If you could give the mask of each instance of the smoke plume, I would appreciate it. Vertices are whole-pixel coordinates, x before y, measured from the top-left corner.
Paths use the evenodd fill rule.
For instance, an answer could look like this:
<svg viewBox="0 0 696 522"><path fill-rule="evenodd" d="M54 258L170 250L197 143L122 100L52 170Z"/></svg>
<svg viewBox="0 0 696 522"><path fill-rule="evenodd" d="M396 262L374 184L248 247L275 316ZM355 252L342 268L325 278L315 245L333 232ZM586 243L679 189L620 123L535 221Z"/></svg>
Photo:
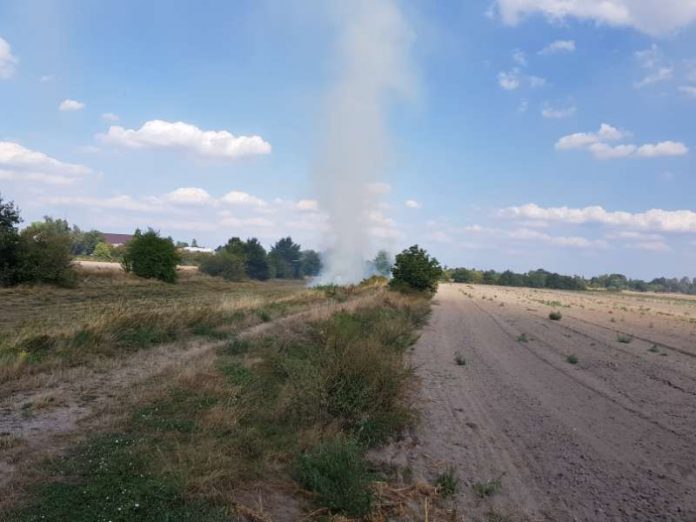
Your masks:
<svg viewBox="0 0 696 522"><path fill-rule="evenodd" d="M359 282L365 274L365 261L370 253L370 214L374 215L379 195L370 189L384 171L387 158L388 139L385 121L389 101L395 97L411 94L412 79L408 55L413 35L395 0L354 0L350 2L336 2L336 12L339 28L339 35L334 60L336 71L335 82L327 97L324 115L323 141L315 172L320 207L329 216L330 236L326 238L328 248L323 271L318 282L341 284Z"/></svg>

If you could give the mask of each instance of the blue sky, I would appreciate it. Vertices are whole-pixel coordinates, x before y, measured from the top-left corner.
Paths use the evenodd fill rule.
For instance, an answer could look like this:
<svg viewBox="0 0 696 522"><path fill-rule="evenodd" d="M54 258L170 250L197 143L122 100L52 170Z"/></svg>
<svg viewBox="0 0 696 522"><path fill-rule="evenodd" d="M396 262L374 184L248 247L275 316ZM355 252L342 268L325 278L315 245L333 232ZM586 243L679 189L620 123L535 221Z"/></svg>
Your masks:
<svg viewBox="0 0 696 522"><path fill-rule="evenodd" d="M619 271L638 277L696 275L696 0L520 0L427 2L418 0L397 2L413 38L408 53L411 94L386 100L386 163L367 191L377 196L367 218L372 250L383 247L396 251L418 241L446 264L524 271L539 267L581 275ZM120 233L151 226L174 238L214 246L234 235L259 237L266 245L288 233L308 247L326 248L326 210L317 203L316 166L327 93L341 69L334 50L343 20L325 2L296 0L283 2L243 1L228 2L38 1L3 0L0 13L0 193L18 203L27 222L49 213L84 227Z"/></svg>

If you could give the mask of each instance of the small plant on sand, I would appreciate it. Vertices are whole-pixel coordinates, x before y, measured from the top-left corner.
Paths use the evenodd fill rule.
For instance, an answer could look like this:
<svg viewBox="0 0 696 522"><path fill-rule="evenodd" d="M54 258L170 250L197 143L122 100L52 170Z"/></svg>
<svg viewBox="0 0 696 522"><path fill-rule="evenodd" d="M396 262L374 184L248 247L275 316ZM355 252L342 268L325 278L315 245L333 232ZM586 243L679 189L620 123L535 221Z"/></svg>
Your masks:
<svg viewBox="0 0 696 522"><path fill-rule="evenodd" d="M467 362L465 357L464 356L461 352L456 352L455 355L455 361L458 366L466 366Z"/></svg>
<svg viewBox="0 0 696 522"><path fill-rule="evenodd" d="M567 363L575 365L580 361L576 355L572 354L566 358Z"/></svg>
<svg viewBox="0 0 696 522"><path fill-rule="evenodd" d="M517 337L517 341L522 343L526 343L530 340L529 339L526 333L522 333Z"/></svg>
<svg viewBox="0 0 696 522"><path fill-rule="evenodd" d="M556 321L557 321L561 320L562 316L561 312L557 311L552 311L554 312L549 313L549 319Z"/></svg>
<svg viewBox="0 0 696 522"><path fill-rule="evenodd" d="M654 353L659 353L660 350L656 344L653 344L649 350L647 351Z"/></svg>
<svg viewBox="0 0 696 522"><path fill-rule="evenodd" d="M499 493L502 487L501 479L492 480L481 482L476 482L472 487L475 493L481 498L491 497Z"/></svg>
<svg viewBox="0 0 696 522"><path fill-rule="evenodd" d="M627 344L633 341L633 337L629 335L620 334L618 335L617 336L617 342Z"/></svg>
<svg viewBox="0 0 696 522"><path fill-rule="evenodd" d="M437 476L435 483L439 495L444 498L448 498L452 496L458 491L459 481L455 473L454 468L450 467L449 468Z"/></svg>

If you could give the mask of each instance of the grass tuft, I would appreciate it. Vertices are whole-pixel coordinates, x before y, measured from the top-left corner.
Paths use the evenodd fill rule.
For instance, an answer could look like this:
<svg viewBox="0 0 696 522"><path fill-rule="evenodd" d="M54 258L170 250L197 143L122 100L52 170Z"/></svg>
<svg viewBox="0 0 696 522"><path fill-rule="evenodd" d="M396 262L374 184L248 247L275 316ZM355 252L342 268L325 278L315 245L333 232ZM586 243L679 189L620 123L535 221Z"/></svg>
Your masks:
<svg viewBox="0 0 696 522"><path fill-rule="evenodd" d="M370 487L372 477L368 470L362 447L355 440L338 438L323 443L299 457L296 470L297 478L301 485L316 494L318 502L333 512L340 513L353 517L365 517L370 511L373 500L372 491Z"/></svg>
<svg viewBox="0 0 696 522"><path fill-rule="evenodd" d="M551 320L558 321L562 319L562 315L561 312L557 311L554 311L549 313L549 319Z"/></svg>
<svg viewBox="0 0 696 522"><path fill-rule="evenodd" d="M627 344L632 342L633 338L633 337L629 335L628 335L621 334L617 335L617 342Z"/></svg>
<svg viewBox="0 0 696 522"><path fill-rule="evenodd" d="M459 485L459 480L455 473L454 468L450 467L442 473L438 475L435 481L435 485L440 496L447 498L452 497L457 492Z"/></svg>
<svg viewBox="0 0 696 522"><path fill-rule="evenodd" d="M578 357L576 355L572 354L566 358L566 361L570 364L576 365L579 361Z"/></svg>
<svg viewBox="0 0 696 522"><path fill-rule="evenodd" d="M481 498L491 497L499 493L502 487L501 479L496 479L483 482L476 482L472 487L477 496Z"/></svg>

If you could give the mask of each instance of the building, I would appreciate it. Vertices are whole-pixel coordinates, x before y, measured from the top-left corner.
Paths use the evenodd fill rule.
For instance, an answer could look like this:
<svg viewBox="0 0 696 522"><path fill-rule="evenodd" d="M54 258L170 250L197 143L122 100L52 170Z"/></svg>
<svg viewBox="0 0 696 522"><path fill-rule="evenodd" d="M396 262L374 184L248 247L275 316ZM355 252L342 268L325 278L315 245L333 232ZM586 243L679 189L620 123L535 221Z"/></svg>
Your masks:
<svg viewBox="0 0 696 522"><path fill-rule="evenodd" d="M106 233L102 233L103 236L106 243L112 247L118 247L123 245L129 241L133 238L133 234Z"/></svg>

